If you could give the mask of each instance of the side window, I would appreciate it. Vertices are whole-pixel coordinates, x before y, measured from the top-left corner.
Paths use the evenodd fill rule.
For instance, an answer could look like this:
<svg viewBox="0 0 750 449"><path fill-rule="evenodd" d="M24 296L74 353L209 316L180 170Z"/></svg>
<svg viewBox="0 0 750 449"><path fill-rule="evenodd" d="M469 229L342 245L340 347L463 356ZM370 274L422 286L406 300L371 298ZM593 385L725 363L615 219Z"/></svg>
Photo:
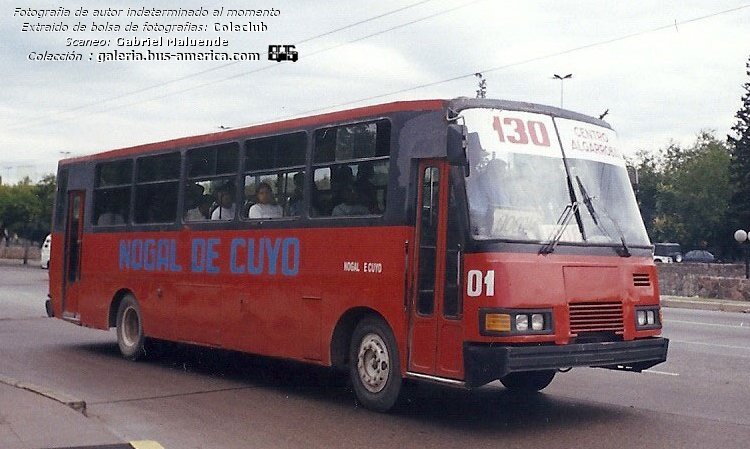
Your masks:
<svg viewBox="0 0 750 449"><path fill-rule="evenodd" d="M127 224L130 207L133 163L132 159L112 162L101 163L96 166L93 203L92 223L96 226L112 226Z"/></svg>
<svg viewBox="0 0 750 449"><path fill-rule="evenodd" d="M444 296L443 312L444 316L450 318L460 318L462 309L462 291L460 287L460 269L461 263L459 259L461 256L461 230L459 222L460 214L457 203L457 198L459 190L457 184L457 177L461 175L458 168L454 167L449 173L447 226L446 235L446 241L444 287L443 298Z"/></svg>
<svg viewBox="0 0 750 449"><path fill-rule="evenodd" d="M235 183L239 160L239 144L232 142L229 143L194 149L187 152L187 180L184 193L184 206L183 217L186 222L217 220L225 221L235 219L237 208L237 199Z"/></svg>
<svg viewBox="0 0 750 449"><path fill-rule="evenodd" d="M158 223L173 223L176 219L181 160L180 152L138 158L136 164L136 178L134 222L139 224Z"/></svg>
<svg viewBox="0 0 750 449"><path fill-rule="evenodd" d="M426 167L423 173L422 181L420 223L419 263L418 272L418 287L417 310L420 315L431 315L435 308L435 276L437 260L436 246L438 225L440 180L438 167Z"/></svg>
<svg viewBox="0 0 750 449"><path fill-rule="evenodd" d="M304 213L304 169L307 144L307 135L304 131L283 135L252 139L245 142L244 204L240 216L248 219L270 219L299 216Z"/></svg>
<svg viewBox="0 0 750 449"><path fill-rule="evenodd" d="M349 216L382 215L386 207L390 145L390 123L386 119L374 122L319 129L315 134L314 163L313 216Z"/></svg>

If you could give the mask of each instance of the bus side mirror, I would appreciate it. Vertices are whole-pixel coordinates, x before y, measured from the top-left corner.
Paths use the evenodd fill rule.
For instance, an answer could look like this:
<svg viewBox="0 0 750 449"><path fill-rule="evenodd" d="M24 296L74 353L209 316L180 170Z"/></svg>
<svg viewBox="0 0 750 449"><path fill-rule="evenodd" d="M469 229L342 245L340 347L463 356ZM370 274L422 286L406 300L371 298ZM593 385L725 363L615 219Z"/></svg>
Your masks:
<svg viewBox="0 0 750 449"><path fill-rule="evenodd" d="M463 125L453 124L449 124L447 132L447 158L450 165L455 166L464 166L465 177L469 175L469 163L466 152L466 146L465 128Z"/></svg>

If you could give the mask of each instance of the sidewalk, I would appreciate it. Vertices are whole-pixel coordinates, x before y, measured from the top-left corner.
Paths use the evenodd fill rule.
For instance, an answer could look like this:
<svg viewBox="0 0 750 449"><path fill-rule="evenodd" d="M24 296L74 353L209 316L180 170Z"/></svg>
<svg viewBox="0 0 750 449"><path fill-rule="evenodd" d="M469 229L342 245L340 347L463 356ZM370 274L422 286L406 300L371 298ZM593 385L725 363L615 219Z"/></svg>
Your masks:
<svg viewBox="0 0 750 449"><path fill-rule="evenodd" d="M0 377L0 447L7 449L34 449L117 444L123 441L114 435L96 420L87 418L84 414L62 403L18 386L19 382L12 379Z"/></svg>
<svg viewBox="0 0 750 449"><path fill-rule="evenodd" d="M0 447L4 449L45 449L49 448L84 449L165 449L154 441L140 441L124 442L110 431L105 425L94 418L86 416L85 401L71 397L61 392L56 392L0 375Z"/></svg>
<svg viewBox="0 0 750 449"><path fill-rule="evenodd" d="M664 307L703 310L719 311L745 313L750 313L750 302L742 301L736 301L719 299L692 297L666 296L661 296L661 303Z"/></svg>

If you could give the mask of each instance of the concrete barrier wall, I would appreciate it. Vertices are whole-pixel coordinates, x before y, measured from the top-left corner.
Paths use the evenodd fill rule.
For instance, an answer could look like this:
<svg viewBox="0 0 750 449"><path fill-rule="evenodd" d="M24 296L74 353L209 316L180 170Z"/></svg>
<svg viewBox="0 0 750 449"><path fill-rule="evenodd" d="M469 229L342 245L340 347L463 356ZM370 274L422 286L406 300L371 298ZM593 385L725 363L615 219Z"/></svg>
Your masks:
<svg viewBox="0 0 750 449"><path fill-rule="evenodd" d="M688 296L746 301L750 301L750 282L744 278L745 269L743 264L673 263L675 264L657 264L657 269L659 276L660 291L662 295Z"/></svg>
<svg viewBox="0 0 750 449"><path fill-rule="evenodd" d="M7 247L3 245L0 248L0 259L23 259L24 255L24 246L16 246L12 245ZM28 259L31 260L39 261L41 257L41 252L40 248L35 246L29 247Z"/></svg>

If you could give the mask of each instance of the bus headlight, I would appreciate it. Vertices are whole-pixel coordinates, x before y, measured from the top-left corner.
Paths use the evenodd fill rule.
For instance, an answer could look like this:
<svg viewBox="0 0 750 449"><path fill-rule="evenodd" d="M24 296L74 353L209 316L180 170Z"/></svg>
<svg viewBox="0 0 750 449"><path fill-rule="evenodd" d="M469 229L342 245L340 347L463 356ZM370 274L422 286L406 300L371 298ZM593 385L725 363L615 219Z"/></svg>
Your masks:
<svg viewBox="0 0 750 449"><path fill-rule="evenodd" d="M529 326L529 319L528 315L524 314L517 314L515 317L515 330L519 332L525 332L528 330Z"/></svg>
<svg viewBox="0 0 750 449"><path fill-rule="evenodd" d="M552 314L552 310L519 310L497 309L480 309L480 335L493 336L501 335L505 336L551 334L553 331Z"/></svg>
<svg viewBox="0 0 750 449"><path fill-rule="evenodd" d="M532 330L537 331L544 330L544 314L537 313L531 315L531 322Z"/></svg>
<svg viewBox="0 0 750 449"><path fill-rule="evenodd" d="M648 307L640 307L636 308L636 330L655 329L661 328L661 312L659 306L650 306Z"/></svg>

